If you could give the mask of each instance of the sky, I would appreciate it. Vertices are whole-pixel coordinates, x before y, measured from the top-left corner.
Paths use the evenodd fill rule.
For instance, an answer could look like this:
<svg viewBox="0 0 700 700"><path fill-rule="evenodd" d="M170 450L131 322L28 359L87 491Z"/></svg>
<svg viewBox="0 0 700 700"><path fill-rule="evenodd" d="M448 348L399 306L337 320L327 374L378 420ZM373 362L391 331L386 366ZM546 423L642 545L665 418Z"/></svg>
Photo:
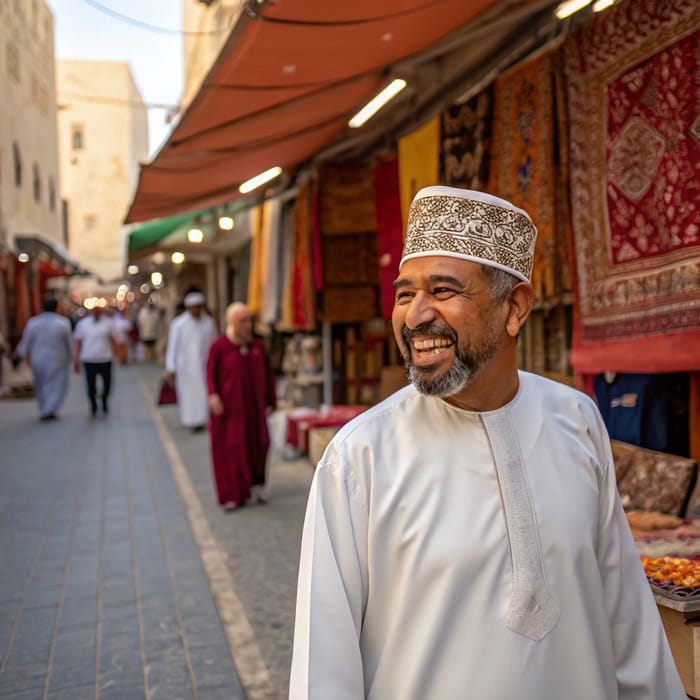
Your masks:
<svg viewBox="0 0 700 700"><path fill-rule="evenodd" d="M178 105L182 91L182 0L45 0L54 17L55 49L57 59L102 60L127 61L144 103L148 105ZM171 127L166 123L166 108L148 108L149 150L152 156L168 136ZM113 13L126 16L131 22L120 19L98 9L99 4ZM152 25L164 31L143 28L143 24Z"/></svg>

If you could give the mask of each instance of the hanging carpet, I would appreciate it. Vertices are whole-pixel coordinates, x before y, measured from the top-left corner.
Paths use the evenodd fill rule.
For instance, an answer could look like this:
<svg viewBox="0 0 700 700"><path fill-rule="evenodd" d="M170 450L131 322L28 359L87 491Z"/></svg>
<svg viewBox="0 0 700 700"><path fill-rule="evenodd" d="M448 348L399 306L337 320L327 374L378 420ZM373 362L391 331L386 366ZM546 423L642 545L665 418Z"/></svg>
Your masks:
<svg viewBox="0 0 700 700"><path fill-rule="evenodd" d="M632 0L615 6L595 18L567 43L571 157L571 203L576 265L578 311L571 362L577 371L674 372L700 369L700 86L699 4L694 0L667 3Z"/></svg>

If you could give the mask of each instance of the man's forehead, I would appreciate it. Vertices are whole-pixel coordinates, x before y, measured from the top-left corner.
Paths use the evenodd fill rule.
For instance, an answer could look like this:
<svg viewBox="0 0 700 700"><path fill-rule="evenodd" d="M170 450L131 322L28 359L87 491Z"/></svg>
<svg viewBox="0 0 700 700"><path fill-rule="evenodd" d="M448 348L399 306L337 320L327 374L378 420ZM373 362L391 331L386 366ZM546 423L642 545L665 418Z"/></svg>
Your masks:
<svg viewBox="0 0 700 700"><path fill-rule="evenodd" d="M406 260L402 265L394 286L402 286L406 284L445 281L451 280L463 284L481 274L481 265L472 261L445 256L425 256Z"/></svg>
<svg viewBox="0 0 700 700"><path fill-rule="evenodd" d="M231 317L236 320L241 320L246 321L252 319L252 315L250 311L247 307L238 307L231 310Z"/></svg>

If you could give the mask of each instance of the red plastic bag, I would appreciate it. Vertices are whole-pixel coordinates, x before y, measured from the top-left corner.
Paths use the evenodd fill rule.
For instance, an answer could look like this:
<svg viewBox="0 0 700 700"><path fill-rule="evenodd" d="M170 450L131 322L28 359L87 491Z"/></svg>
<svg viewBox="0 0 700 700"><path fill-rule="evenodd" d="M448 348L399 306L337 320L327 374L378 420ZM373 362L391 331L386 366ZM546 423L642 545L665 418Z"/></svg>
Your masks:
<svg viewBox="0 0 700 700"><path fill-rule="evenodd" d="M165 405L177 403L177 399L175 386L165 378L163 378L158 395L157 401L157 405Z"/></svg>

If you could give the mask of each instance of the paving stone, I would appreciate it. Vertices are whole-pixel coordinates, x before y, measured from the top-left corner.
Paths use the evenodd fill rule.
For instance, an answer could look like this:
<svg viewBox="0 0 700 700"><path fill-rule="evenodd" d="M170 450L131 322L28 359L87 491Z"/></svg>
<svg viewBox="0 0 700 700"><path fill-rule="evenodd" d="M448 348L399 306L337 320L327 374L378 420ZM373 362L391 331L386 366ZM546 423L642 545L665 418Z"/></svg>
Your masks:
<svg viewBox="0 0 700 700"><path fill-rule="evenodd" d="M95 671L94 663L90 659L86 662L73 666L62 665L53 667L49 681L49 694L63 689L93 685L94 687Z"/></svg>
<svg viewBox="0 0 700 700"><path fill-rule="evenodd" d="M132 643L131 648L108 649L110 650L101 649L100 658L100 673L108 673L111 671L121 670L139 665L140 666L142 662L141 652L139 646Z"/></svg>
<svg viewBox="0 0 700 700"><path fill-rule="evenodd" d="M43 690L47 668L47 663L36 663L25 666L10 667L6 668L0 679L0 697L4 694L19 693L30 690L34 691Z"/></svg>
<svg viewBox="0 0 700 700"><path fill-rule="evenodd" d="M145 692L142 684L136 684L132 685L121 681L119 683L105 688L100 691L100 700L141 700L146 698ZM200 697L200 700L207 700L203 697ZM151 694L149 698L154 698Z"/></svg>
<svg viewBox="0 0 700 700"><path fill-rule="evenodd" d="M43 700L43 689L33 689L21 692L11 691L6 693L0 689L0 697L4 700Z"/></svg>
<svg viewBox="0 0 700 700"><path fill-rule="evenodd" d="M246 696L242 690L236 691L232 694L230 684L227 683L222 685L198 685L197 689L200 700L246 700Z"/></svg>
<svg viewBox="0 0 700 700"><path fill-rule="evenodd" d="M100 697L105 692L109 690L112 694L116 694L120 689L130 689L137 688L140 694L144 694L143 668L140 662L136 665L120 667L121 666L112 666L100 671L99 680Z"/></svg>
<svg viewBox="0 0 700 700"><path fill-rule="evenodd" d="M54 672L59 671L65 668L72 668L78 666L89 665L94 667L96 652L94 645L82 647L65 647L58 645L54 648L52 659L52 668Z"/></svg>
<svg viewBox="0 0 700 700"><path fill-rule="evenodd" d="M12 646L7 656L8 660L7 665L18 666L25 666L45 663L48 659L48 650L33 648L23 649ZM3 678L0 675L0 680Z"/></svg>
<svg viewBox="0 0 700 700"><path fill-rule="evenodd" d="M87 685L80 687L75 687L63 688L52 692L50 691L48 695L48 700L94 700L94 685Z"/></svg>

